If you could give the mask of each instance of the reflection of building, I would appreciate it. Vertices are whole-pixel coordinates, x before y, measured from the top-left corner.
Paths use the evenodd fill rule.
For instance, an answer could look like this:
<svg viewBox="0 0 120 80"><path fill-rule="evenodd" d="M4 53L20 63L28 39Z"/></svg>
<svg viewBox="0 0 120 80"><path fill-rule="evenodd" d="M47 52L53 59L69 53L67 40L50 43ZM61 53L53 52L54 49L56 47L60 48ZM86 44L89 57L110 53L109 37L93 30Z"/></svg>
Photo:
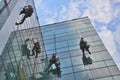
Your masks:
<svg viewBox="0 0 120 80"><path fill-rule="evenodd" d="M14 24L17 19L19 15L19 8L24 6L24 4L33 4L32 0L26 0L26 2L23 0L18 0L18 2L14 3L15 5L14 10L13 7L10 15L7 19L7 20L1 28L0 35L0 45L4 45L0 47L0 51L1 56L0 59L2 59L0 69L0 80L4 80L5 78L5 72L9 79L10 80L33 80L33 76L35 80L37 80L37 78L41 80L119 80L120 78L120 73L116 65L110 55L106 49L103 44L89 20L88 17L85 17L80 19L76 19L68 21L52 24L46 25L39 27L38 21L36 17L36 13L34 11L34 14L29 18L20 26L18 26L19 30L18 30ZM41 48L41 52L38 56L35 60L34 56L30 56L30 60L26 58L26 57L25 53L23 57L22 55L21 46L27 38L31 38L29 39L35 38L39 41ZM46 52L49 59L53 53L55 53L60 57L61 67L61 74L62 76L58 78L57 76L52 73L42 73L47 66L48 61L46 58ZM84 37L85 41L86 39L91 46L89 50L93 53L90 56L86 51L86 55L91 57L93 61L93 64L84 66L82 60L82 53L79 46L80 38ZM6 1L15 1L13 0L3 0Z"/></svg>

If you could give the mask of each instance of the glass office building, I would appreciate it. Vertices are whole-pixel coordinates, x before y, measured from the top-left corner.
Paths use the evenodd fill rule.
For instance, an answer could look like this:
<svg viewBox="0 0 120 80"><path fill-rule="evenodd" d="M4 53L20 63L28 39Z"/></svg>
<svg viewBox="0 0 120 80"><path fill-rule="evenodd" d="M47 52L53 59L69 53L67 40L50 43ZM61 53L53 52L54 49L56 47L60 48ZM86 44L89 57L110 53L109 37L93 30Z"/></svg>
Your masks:
<svg viewBox="0 0 120 80"><path fill-rule="evenodd" d="M0 0L0 31L2 27L9 16L11 12L16 4L18 0Z"/></svg>
<svg viewBox="0 0 120 80"><path fill-rule="evenodd" d="M24 55L22 51L22 45L25 44L25 40L29 38L29 39L36 38L38 40L41 47L41 51L45 49L44 48L42 42L39 40L43 40L41 38L41 34L39 26L38 18L36 14L36 10L35 9L33 0L0 0L0 46L0 80L29 80L33 77L35 76L40 77L39 75L34 75L32 74L37 73L37 71L41 72L39 70L43 70L41 64L44 65L46 65L45 64L41 62L41 59L45 57L45 53L40 54L38 55L43 57L40 59L35 59L32 55L30 58L30 60L27 59L26 56L22 56ZM32 5L32 6L34 10L32 16L26 19L23 24L16 26L15 23L20 21L20 20L22 16L23 15L19 15L23 7L27 5ZM40 62L39 66L41 66L40 68L38 71L36 68L37 66L33 64L38 64L38 60ZM35 61L36 60L36 63ZM27 67L28 66L30 67Z"/></svg>
<svg viewBox="0 0 120 80"><path fill-rule="evenodd" d="M103 43L99 37L97 33L91 23L88 17L83 17L85 18L76 19L68 21L61 22L43 26L40 27L43 37L44 44L48 58L49 56L50 58L51 54L55 53L59 56L61 64L61 78L57 78L54 80L119 80L120 78L120 72L117 67L112 58L106 49ZM92 58L93 62L91 65L83 65L82 58L82 52L80 49L79 42L80 44L80 38L83 37L90 45L90 50L92 53L91 55L86 52L85 52L87 57L88 56Z"/></svg>
<svg viewBox="0 0 120 80"><path fill-rule="evenodd" d="M18 26L15 25L15 22L18 21L19 13L22 7L26 5L31 4L34 8L34 4L33 0L0 0L0 8L1 10L0 17L4 11L9 10L8 6L9 5L11 7L9 13L4 12L8 15L3 21L5 22L0 21L2 24L2 26L0 26L0 46L1 44L0 48L0 80L52 80L119 80L120 78L120 72L117 67L112 58L106 49L104 45L91 23L88 17L85 17L57 23L45 25L43 26L39 26L39 24L36 12L34 9L34 14L29 18L25 20L25 21L22 25ZM26 44L25 43L25 40L29 38L30 39L35 38L37 39L41 48L41 53L39 53L37 58L34 57L36 56L30 56L30 59L28 59L26 54L22 51L22 45ZM82 52L79 45L81 37L85 37L84 38L90 45L90 50L92 54L85 52L86 56L91 58L93 62L89 65L83 65L82 58ZM44 70L48 67L49 63L49 59L50 59L53 53L55 53L60 59L60 65L61 71L59 76L53 71L48 72L44 72ZM32 44L30 47L30 54L32 54ZM55 69L55 65L52 65L52 68L50 68L51 71L51 69ZM9 2L7 6L5 2ZM9 4L14 4L13 7ZM5 16L7 15L2 15ZM4 17L0 18L1 19Z"/></svg>

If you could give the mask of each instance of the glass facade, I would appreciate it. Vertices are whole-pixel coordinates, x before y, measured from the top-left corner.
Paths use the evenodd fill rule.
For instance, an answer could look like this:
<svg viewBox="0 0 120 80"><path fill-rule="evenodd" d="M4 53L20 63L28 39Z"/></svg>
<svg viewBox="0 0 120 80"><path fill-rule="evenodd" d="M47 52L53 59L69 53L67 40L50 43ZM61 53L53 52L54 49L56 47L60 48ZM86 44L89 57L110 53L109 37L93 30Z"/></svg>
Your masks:
<svg viewBox="0 0 120 80"><path fill-rule="evenodd" d="M32 56L30 56L30 60L27 59L24 55L22 51L22 45L25 44L25 40L28 38L33 39L31 38L35 38L39 41L41 48L41 50L44 50L44 47L41 45L43 45L41 41L41 34L39 26L39 24L35 9L33 0L0 0L0 46L0 80L32 80L31 78L35 76L36 77L41 77L38 75L37 74L43 70L45 63L43 63L41 59L44 59L45 57L45 53L39 54L40 58L38 59L36 59ZM32 5L32 6L34 10L32 16L26 19L23 24L17 26L15 25L16 21L20 21L21 17L19 14L23 7L29 4ZM10 12L5 12L3 11L7 10ZM40 66L39 70L37 70L38 66ZM9 15L6 15L7 14Z"/></svg>
<svg viewBox="0 0 120 80"><path fill-rule="evenodd" d="M15 5L14 10L12 5L8 5L12 8L9 9L11 12L11 14L5 12L5 13L9 15L9 18L6 18L3 21L7 20L3 26L0 26L1 29L0 34L0 39L1 37L0 44L4 46L0 46L1 55L0 58L0 80L119 80L120 78L120 72L117 67L112 58L106 49L104 45L91 23L88 17L77 19L57 23L41 26L40 27L38 21L37 16L35 11L34 9L34 14L29 18L21 25L20 26L16 26L14 25L18 18L19 14L19 9L25 5L30 4L34 6L33 1L34 0L25 0L27 1L21 0L0 0L0 15L1 17L3 12L4 13L4 10L8 8L6 5L6 3L10 4L12 1L16 1L12 3ZM22 51L22 45L25 44L25 40L29 38L30 39L35 38L37 39L41 48L41 52L36 59L35 56L30 56L30 59L28 59L26 54ZM81 36L82 37L84 37L85 41L86 39L89 45L90 43L90 50L92 54L85 52L86 56L91 58L93 60L92 64L88 65L83 65L82 56L83 55L79 45ZM48 73L43 71L48 67L49 63L49 60L54 52L56 54L59 56L60 60L60 67L61 73L60 71L59 76L53 71L52 71ZM55 65L51 65L53 66L49 69L51 70L55 68ZM32 54L32 47L30 47L30 54ZM14 21L10 20L12 19L16 21ZM12 11L10 9L13 9L13 10Z"/></svg>
<svg viewBox="0 0 120 80"><path fill-rule="evenodd" d="M46 59L45 49L44 48L42 39L40 31L40 28L38 27L33 27L35 28L26 29L12 32L7 43L5 48L4 48L2 56L1 54L2 63L3 67L0 73L1 73L0 78L0 80L5 80L7 75L8 80L34 80L31 78L35 78L33 79L36 80L38 76L39 77L40 77L39 72L43 72L44 69L47 64L46 60L44 61L42 61L42 59ZM41 48L41 52L43 53L39 53L38 56L40 58L35 58L35 56L30 56L30 59L27 58L27 54L22 51L22 45L26 44L25 43L25 40L29 38L30 39L35 38L37 39ZM32 49L30 49L30 55L32 55ZM29 47L32 48L32 46Z"/></svg>
<svg viewBox="0 0 120 80"><path fill-rule="evenodd" d="M18 0L0 0L0 31L1 29L8 17L9 17L10 13L16 4Z"/></svg>
<svg viewBox="0 0 120 80"><path fill-rule="evenodd" d="M120 74L120 72L116 66L112 58L106 49L103 43L96 32L89 19L87 18L89 17L83 17L85 18L71 20L69 21L62 22L49 25L41 26L41 29L43 37L44 44L46 51L48 57L51 57L51 54L55 53L60 57L61 67L61 78L55 79L56 80L119 80ZM83 38L88 41L88 44L90 44L90 50L92 53L91 55L86 52L86 56L88 56L92 58L93 62L91 65L83 65L82 58L82 52L79 45L80 39L81 37L85 37ZM115 78L116 77L118 78Z"/></svg>
<svg viewBox="0 0 120 80"><path fill-rule="evenodd" d="M12 32L3 51L2 52L1 59L2 59L1 63L2 63L0 75L1 80L3 80L8 77L8 80L56 80L119 80L120 76L120 72L117 67L112 58L104 46L104 45L97 34L88 17L84 17L84 18L67 21L48 25L46 25L39 27L28 28ZM31 38L29 39L35 38L39 41L41 48L41 52L38 56L38 58L33 57L35 56L30 56L30 61L25 54L23 56L23 53L21 49L21 44L22 46L27 38ZM83 65L82 56L82 52L79 45L80 39L81 37L85 37L83 38L88 41L88 44L90 44L90 50L93 54L88 54L86 51L85 53L87 57L91 57L93 61L92 64L88 65ZM60 60L60 68L61 72L58 74L62 76L58 76L54 71L47 73L43 71L48 67L49 61L48 61L51 57L53 53L57 54L59 56ZM55 65L52 65L52 68L55 69Z"/></svg>

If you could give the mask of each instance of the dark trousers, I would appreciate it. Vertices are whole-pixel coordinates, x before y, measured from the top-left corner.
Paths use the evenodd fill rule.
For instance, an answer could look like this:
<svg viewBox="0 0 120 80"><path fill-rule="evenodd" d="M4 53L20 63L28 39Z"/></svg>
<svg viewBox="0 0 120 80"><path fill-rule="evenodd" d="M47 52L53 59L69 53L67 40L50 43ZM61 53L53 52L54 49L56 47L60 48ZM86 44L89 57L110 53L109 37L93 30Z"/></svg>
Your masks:
<svg viewBox="0 0 120 80"><path fill-rule="evenodd" d="M39 52L38 51L35 47L35 45L32 50L32 55L35 55L36 52L36 56L35 57L37 58Z"/></svg>
<svg viewBox="0 0 120 80"><path fill-rule="evenodd" d="M51 65L55 64L57 71L59 68L59 64L58 63L51 60L50 59L50 64L48 66L45 70L46 72L51 66Z"/></svg>
<svg viewBox="0 0 120 80"><path fill-rule="evenodd" d="M85 56L85 51L86 49L89 53L90 54L92 53L88 50L90 49L86 47L85 48L81 48L84 58Z"/></svg>
<svg viewBox="0 0 120 80"><path fill-rule="evenodd" d="M33 14L28 12L24 9L20 12L20 16L21 14L25 14L22 19L21 22L17 23L19 24L22 24L25 20L27 18L31 16Z"/></svg>
<svg viewBox="0 0 120 80"><path fill-rule="evenodd" d="M19 24L22 24L24 22L27 17L29 17L26 13Z"/></svg>

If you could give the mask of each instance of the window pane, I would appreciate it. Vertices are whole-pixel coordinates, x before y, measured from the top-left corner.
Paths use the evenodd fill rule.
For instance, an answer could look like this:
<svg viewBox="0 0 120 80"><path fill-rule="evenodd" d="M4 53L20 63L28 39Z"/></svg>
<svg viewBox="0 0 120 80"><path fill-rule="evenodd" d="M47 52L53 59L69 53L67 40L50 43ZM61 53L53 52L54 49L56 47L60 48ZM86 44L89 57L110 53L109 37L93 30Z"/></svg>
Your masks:
<svg viewBox="0 0 120 80"><path fill-rule="evenodd" d="M120 80L120 76L113 76L114 80Z"/></svg>
<svg viewBox="0 0 120 80"><path fill-rule="evenodd" d="M67 59L62 59L60 60L61 64L61 68L65 67L72 66L71 61L71 59L69 58L65 58Z"/></svg>
<svg viewBox="0 0 120 80"><path fill-rule="evenodd" d="M87 66L82 65L78 66L74 66L74 72L83 71L84 70L88 70L90 68Z"/></svg>
<svg viewBox="0 0 120 80"><path fill-rule="evenodd" d="M75 76L76 80L91 80L91 75L88 71L84 71L84 72L75 73Z"/></svg>
<svg viewBox="0 0 120 80"><path fill-rule="evenodd" d="M67 41L62 41L64 42L57 42L56 44L56 48L58 48L67 47L68 45L67 46Z"/></svg>
<svg viewBox="0 0 120 80"><path fill-rule="evenodd" d="M107 64L105 65L110 66L115 65L114 61L112 60L108 60L104 62Z"/></svg>
<svg viewBox="0 0 120 80"><path fill-rule="evenodd" d="M83 54L81 52L81 50L72 50L71 52L70 50L71 56L75 56Z"/></svg>
<svg viewBox="0 0 120 80"><path fill-rule="evenodd" d="M103 78L95 79L96 80L113 80L113 78L111 77L107 77Z"/></svg>
<svg viewBox="0 0 120 80"><path fill-rule="evenodd" d="M107 66L105 65L104 61L100 62L96 62L91 64L93 65L90 65L90 69L98 68L105 67Z"/></svg>
<svg viewBox="0 0 120 80"><path fill-rule="evenodd" d="M105 59L112 59L110 55L107 51L103 51L105 52L101 52L101 54L104 60Z"/></svg>
<svg viewBox="0 0 120 80"><path fill-rule="evenodd" d="M64 33L66 32L66 28L61 28L63 29L57 29L55 33L57 34Z"/></svg>
<svg viewBox="0 0 120 80"><path fill-rule="evenodd" d="M74 73L73 72L72 67L67 67L69 68L63 68L62 70L62 74Z"/></svg>
<svg viewBox="0 0 120 80"><path fill-rule="evenodd" d="M63 58L70 57L70 54L67 50L66 52L58 53L56 54L60 57L58 58Z"/></svg>
<svg viewBox="0 0 120 80"><path fill-rule="evenodd" d="M100 53L98 52L99 53L95 53L91 55L91 59L92 58L94 62L99 61L103 59Z"/></svg>
<svg viewBox="0 0 120 80"><path fill-rule="evenodd" d="M97 52L106 50L105 46L103 45L98 45L96 46L92 47L94 46L90 47L92 51L93 52Z"/></svg>
<svg viewBox="0 0 120 80"><path fill-rule="evenodd" d="M82 57L80 56L76 56L78 57L72 57L72 64L75 65L83 64L82 61Z"/></svg>
<svg viewBox="0 0 120 80"><path fill-rule="evenodd" d="M64 52L69 50L68 47L64 47L64 48L57 49L57 53Z"/></svg>
<svg viewBox="0 0 120 80"><path fill-rule="evenodd" d="M45 45L46 44L50 43L54 43L55 41L53 38L51 39L44 40Z"/></svg>
<svg viewBox="0 0 120 80"><path fill-rule="evenodd" d="M108 67L112 75L115 75L120 74L120 73L119 69L115 66L110 66L112 67Z"/></svg>
<svg viewBox="0 0 120 80"><path fill-rule="evenodd" d="M55 45L53 44L47 44L46 46L45 44L45 49L48 50L50 50L55 49Z"/></svg>
<svg viewBox="0 0 120 80"><path fill-rule="evenodd" d="M46 32L45 33L44 31L43 36L47 36L54 35L54 31L48 31Z"/></svg>
<svg viewBox="0 0 120 80"><path fill-rule="evenodd" d="M63 41L67 40L67 36L63 36L61 37L57 37L55 40L56 42Z"/></svg>
<svg viewBox="0 0 120 80"><path fill-rule="evenodd" d="M67 75L62 75L61 80L74 80L74 74L69 74Z"/></svg>
<svg viewBox="0 0 120 80"><path fill-rule="evenodd" d="M95 78L97 78L109 76L111 75L107 68L99 68L101 69L96 69L92 70L92 74L93 74Z"/></svg>
<svg viewBox="0 0 120 80"><path fill-rule="evenodd" d="M78 45L80 41L80 39L73 39L68 41L69 46L76 45Z"/></svg>

